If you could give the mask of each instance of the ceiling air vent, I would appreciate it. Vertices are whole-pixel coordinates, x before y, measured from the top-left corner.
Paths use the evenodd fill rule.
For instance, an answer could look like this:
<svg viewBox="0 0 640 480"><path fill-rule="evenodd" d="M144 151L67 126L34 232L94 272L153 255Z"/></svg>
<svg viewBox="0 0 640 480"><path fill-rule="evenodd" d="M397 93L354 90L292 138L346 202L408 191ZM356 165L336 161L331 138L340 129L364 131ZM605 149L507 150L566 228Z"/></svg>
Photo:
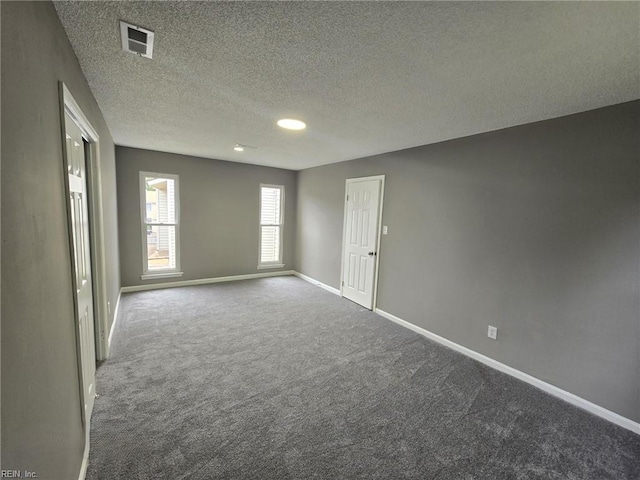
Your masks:
<svg viewBox="0 0 640 480"><path fill-rule="evenodd" d="M152 58L154 39L154 32L135 25L130 24L120 20L120 26L123 50L148 58Z"/></svg>

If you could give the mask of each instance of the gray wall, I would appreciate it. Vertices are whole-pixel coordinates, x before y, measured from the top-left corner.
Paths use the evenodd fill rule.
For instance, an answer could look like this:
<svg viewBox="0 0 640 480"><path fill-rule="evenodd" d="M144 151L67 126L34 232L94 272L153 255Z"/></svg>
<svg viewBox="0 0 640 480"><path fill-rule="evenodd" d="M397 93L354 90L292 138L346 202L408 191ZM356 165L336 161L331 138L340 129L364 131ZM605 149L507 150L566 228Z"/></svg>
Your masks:
<svg viewBox="0 0 640 480"><path fill-rule="evenodd" d="M114 307L119 288L114 145L100 111L91 93L52 4L48 2L1 2L2 169L1 173L2 235L2 469L27 469L36 471L40 479L72 479L78 477L84 446L84 436L81 422L69 246L67 234L58 81L64 81L100 136L106 228L108 296Z"/></svg>
<svg viewBox="0 0 640 480"><path fill-rule="evenodd" d="M259 183L285 185L284 268L279 270L289 270L294 268L296 172L292 171L125 147L116 147L121 271L122 285L126 286L276 271L279 269L258 270L259 216ZM139 181L139 171L146 171L179 175L181 223L181 268L184 273L183 277L160 280L141 280L142 266L142 250Z"/></svg>
<svg viewBox="0 0 640 480"><path fill-rule="evenodd" d="M338 289L339 284L345 178L386 173L386 185L383 224L389 226L389 235L381 237L378 308L577 395L635 421L640 421L640 285L639 281L640 249L640 102L632 102L575 115L402 151L301 171L298 178L297 270ZM499 341L487 339L488 324L499 327Z"/></svg>

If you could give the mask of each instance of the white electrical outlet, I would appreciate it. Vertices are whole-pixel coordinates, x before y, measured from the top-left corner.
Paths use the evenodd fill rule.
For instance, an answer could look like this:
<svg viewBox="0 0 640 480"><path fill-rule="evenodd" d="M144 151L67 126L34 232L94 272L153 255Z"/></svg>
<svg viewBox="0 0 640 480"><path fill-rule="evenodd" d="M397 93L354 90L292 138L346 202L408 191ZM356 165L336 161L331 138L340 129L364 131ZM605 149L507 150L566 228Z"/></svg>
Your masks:
<svg viewBox="0 0 640 480"><path fill-rule="evenodd" d="M497 327L496 327L489 325L488 328L488 337L492 339L497 340Z"/></svg>
<svg viewBox="0 0 640 480"><path fill-rule="evenodd" d="M383 235L387 235L388 231L388 226L383 226L383 230L382 233Z"/></svg>

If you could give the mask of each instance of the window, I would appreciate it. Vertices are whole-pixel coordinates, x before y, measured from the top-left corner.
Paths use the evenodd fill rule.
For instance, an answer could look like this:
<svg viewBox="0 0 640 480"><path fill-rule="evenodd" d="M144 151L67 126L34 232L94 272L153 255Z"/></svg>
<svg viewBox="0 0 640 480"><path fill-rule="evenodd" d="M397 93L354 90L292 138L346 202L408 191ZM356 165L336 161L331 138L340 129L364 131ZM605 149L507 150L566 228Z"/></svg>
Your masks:
<svg viewBox="0 0 640 480"><path fill-rule="evenodd" d="M259 253L259 263L258 268L272 268L283 267L282 252L282 242L284 191L284 186L270 185L260 185L260 230Z"/></svg>
<svg viewBox="0 0 640 480"><path fill-rule="evenodd" d="M181 276L179 254L179 187L177 175L140 172L140 191L142 226L143 258L143 273L141 279L151 278Z"/></svg>

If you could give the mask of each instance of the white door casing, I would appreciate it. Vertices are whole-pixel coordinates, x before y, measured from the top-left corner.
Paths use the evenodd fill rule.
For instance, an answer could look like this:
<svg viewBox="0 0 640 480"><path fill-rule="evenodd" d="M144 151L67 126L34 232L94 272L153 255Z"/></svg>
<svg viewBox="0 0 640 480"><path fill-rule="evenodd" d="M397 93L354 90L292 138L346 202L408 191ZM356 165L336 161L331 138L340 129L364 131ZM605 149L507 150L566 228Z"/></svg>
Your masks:
<svg viewBox="0 0 640 480"><path fill-rule="evenodd" d="M78 331L79 363L83 409L83 420L86 424L91 417L95 396L95 373L96 367L92 278L87 189L87 175L85 153L85 147L81 130L67 112L64 113L66 138L65 159L67 169L70 234L72 257L72 273L75 290L76 324Z"/></svg>
<svg viewBox="0 0 640 480"><path fill-rule="evenodd" d="M347 179L346 184L344 235L343 243L341 292L343 296L369 309L374 308L377 279L378 261L378 252L384 182L384 176Z"/></svg>
<svg viewBox="0 0 640 480"><path fill-rule="evenodd" d="M66 160L66 123L65 114L69 115L80 129L83 137L88 142L85 161L88 192L89 209L91 261L91 267L94 302L94 325L96 358L101 361L109 357L110 337L110 331L115 321L110 325L111 306L108 300L106 270L106 256L104 234L104 223L101 167L99 135L88 120L64 83L60 82L59 87L61 110L62 141L65 155L64 164L65 178L67 173Z"/></svg>

